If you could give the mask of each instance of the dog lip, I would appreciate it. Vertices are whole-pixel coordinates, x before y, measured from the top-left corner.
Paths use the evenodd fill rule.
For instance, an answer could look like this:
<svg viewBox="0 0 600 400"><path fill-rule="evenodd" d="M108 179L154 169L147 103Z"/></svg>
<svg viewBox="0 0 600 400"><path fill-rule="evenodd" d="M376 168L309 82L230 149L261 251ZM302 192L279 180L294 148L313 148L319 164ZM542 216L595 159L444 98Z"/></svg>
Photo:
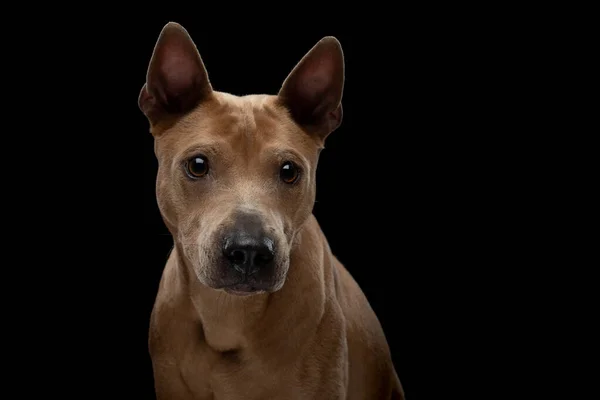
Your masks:
<svg viewBox="0 0 600 400"><path fill-rule="evenodd" d="M259 293L263 291L249 284L245 283L239 283L222 288L227 293L236 295L241 296L245 296Z"/></svg>

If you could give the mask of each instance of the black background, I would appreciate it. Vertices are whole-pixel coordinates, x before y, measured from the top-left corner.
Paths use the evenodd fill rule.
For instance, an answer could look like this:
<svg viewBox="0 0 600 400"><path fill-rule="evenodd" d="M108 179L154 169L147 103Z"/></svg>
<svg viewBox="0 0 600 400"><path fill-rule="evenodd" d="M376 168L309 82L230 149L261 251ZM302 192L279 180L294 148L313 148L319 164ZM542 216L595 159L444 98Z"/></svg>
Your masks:
<svg viewBox="0 0 600 400"><path fill-rule="evenodd" d="M47 299L49 312L37 323L52 341L51 354L38 364L51 376L58 358L69 366L51 385L58 390L93 397L153 399L153 378L147 346L148 323L159 280L173 240L162 223L155 199L156 164L148 121L138 108L137 100L157 37L167 21L179 22L189 31L202 56L214 89L240 95L259 93L275 94L294 65L322 36L335 35L342 43L346 64L343 125L328 138L318 169L315 214L335 254L359 283L384 327L398 374L409 400L429 398L433 392L459 393L465 390L465 380L447 378L459 368L460 342L477 340L478 329L465 331L464 309L469 301L462 289L467 279L480 282L481 249L486 246L481 232L496 210L486 208L492 193L485 187L484 157L493 135L493 123L485 140L479 134L485 109L480 102L485 78L478 75L488 61L475 57L480 45L462 41L463 29L432 10L385 19L384 11L355 20L314 16L297 21L253 19L250 14L241 22L232 22L226 15L198 14L189 10L171 14L147 10L135 17L102 13L102 19L76 18L55 25L49 34L39 34L37 47L47 52L41 58L48 67L35 75L37 108L53 109L42 121L49 133L44 140L55 150L51 187L35 197L38 220L51 219L48 237L60 268L43 272L62 282ZM59 227L68 231L65 236L53 232ZM495 260L487 258L487 268L495 267Z"/></svg>

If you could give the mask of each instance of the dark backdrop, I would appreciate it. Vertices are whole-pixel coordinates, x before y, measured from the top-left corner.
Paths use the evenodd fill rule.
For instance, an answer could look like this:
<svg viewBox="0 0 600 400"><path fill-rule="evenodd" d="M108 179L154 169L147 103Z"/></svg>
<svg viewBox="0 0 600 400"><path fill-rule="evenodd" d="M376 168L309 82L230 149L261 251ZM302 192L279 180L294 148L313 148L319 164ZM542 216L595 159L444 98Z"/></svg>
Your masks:
<svg viewBox="0 0 600 400"><path fill-rule="evenodd" d="M41 364L50 374L56 367L50 360L64 359L69 369L51 383L62 391L81 393L84 399L96 394L117 398L153 399L153 378L147 346L148 321L160 278L172 241L157 209L154 189L156 169L152 139L146 119L136 105L156 39L167 21L178 21L189 31L203 58L214 89L234 94L275 93L296 63L322 36L335 35L344 47L346 66L343 125L328 138L318 169L316 216L334 252L359 283L384 327L398 373L409 400L425 399L435 390L457 394L465 382L442 378L457 368L461 360L446 355L457 350L456 338L462 322L462 292L454 282L477 278L478 228L486 219L476 210L489 193L474 189L484 179L473 160L480 154L470 150L482 140L471 133L483 126L474 113L473 81L467 89L465 76L475 76L479 61L465 61L469 56L460 45L460 28L429 12L407 14L395 21L367 15L361 20L307 18L300 23L286 20L232 22L225 16L186 12L163 14L146 10L134 18L115 14L71 19L38 36L38 47L48 50L42 58L46 69L39 69L34 81L44 83L28 95L36 101L36 107L53 109L40 134L54 150L50 188L40 199L44 213L36 213L36 218L53 218L55 227L69 230L68 235L49 234L60 268L46 271L57 276L65 290L52 287L52 313L37 323L53 335L53 355ZM462 340L475 334L461 332Z"/></svg>

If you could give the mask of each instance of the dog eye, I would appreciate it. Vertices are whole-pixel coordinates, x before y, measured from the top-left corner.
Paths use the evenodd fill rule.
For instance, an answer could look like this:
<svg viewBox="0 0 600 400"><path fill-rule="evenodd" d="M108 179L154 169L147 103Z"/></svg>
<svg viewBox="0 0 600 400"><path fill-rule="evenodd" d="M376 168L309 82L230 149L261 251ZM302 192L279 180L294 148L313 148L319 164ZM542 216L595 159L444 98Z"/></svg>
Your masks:
<svg viewBox="0 0 600 400"><path fill-rule="evenodd" d="M186 166L186 170L188 174L191 178L199 178L205 176L208 172L208 162L205 156L198 155L194 157L187 161Z"/></svg>
<svg viewBox="0 0 600 400"><path fill-rule="evenodd" d="M290 161L286 161L286 162L282 164L280 171L280 177L282 181L288 184L292 184L296 182L299 176L299 169L294 163Z"/></svg>

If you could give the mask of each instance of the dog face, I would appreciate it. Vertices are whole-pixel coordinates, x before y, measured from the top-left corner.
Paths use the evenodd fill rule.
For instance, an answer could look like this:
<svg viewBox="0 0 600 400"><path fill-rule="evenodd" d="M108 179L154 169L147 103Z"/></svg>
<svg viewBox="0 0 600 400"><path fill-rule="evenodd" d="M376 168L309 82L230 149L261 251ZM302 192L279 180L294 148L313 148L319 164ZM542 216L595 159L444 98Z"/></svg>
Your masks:
<svg viewBox="0 0 600 400"><path fill-rule="evenodd" d="M256 95L240 97L213 90L203 63L195 45L185 29L176 23L169 23L163 29L158 39L149 65L146 82L139 96L139 106L148 118L155 141L155 151L159 164L156 189L159 208L166 224L183 251L184 256L200 282L207 286L237 295L277 291L283 286L289 266L290 251L297 233L312 211L315 198L315 174L319 153L328 134L338 127L342 119L341 101L344 78L343 54L338 41L332 37L323 38L306 54L287 77L277 95Z"/></svg>

